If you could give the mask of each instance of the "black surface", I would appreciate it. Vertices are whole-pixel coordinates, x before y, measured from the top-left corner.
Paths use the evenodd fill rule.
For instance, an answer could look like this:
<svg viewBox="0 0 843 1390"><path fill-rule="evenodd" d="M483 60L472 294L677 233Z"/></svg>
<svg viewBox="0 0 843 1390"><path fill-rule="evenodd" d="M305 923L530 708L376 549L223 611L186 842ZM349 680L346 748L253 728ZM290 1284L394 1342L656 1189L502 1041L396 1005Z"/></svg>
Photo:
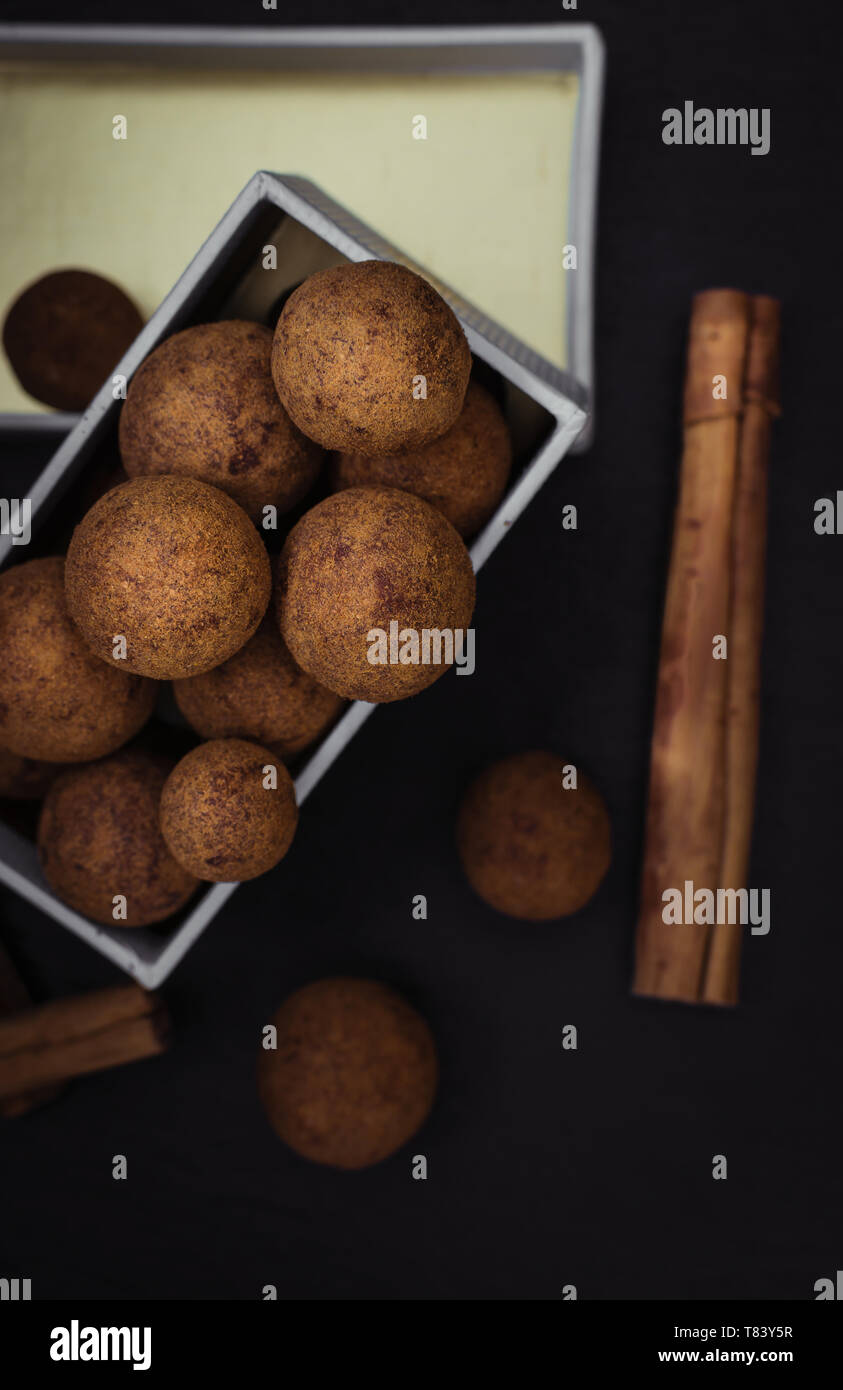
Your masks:
<svg viewBox="0 0 843 1390"><path fill-rule="evenodd" d="M163 991L177 1022L177 1043L169 1057L81 1082L49 1108L0 1129L0 1273L32 1277L35 1297L257 1298L267 1282L288 1298L556 1298L572 1282L583 1299L812 1298L814 1282L841 1266L843 1189L839 1070L843 944L838 901L842 539L814 535L813 502L841 487L837 329L840 303L838 58L828 5L689 0L682 4L585 2L569 16L558 3L472 8L442 1L403 10L413 22L584 19L600 24L609 48L598 253L598 434L589 455L564 463L481 573L477 614L479 670L471 680L449 676L418 700L378 710L307 803L294 852L272 876L240 889ZM628 996L660 615L676 479L683 342L691 293L724 282L784 299L784 416L776 430L772 471L762 745L752 884L772 889L772 932L748 941L741 1008L721 1013L631 1000ZM371 1171L346 1176L305 1165L277 1143L257 1107L254 1078L259 1028L286 993L310 978L347 970L399 984L430 1018L442 1052L442 1093L428 1126L401 1156ZM543 744L567 755L591 772L610 804L616 848L611 874L593 904L566 924L524 927L496 916L470 894L456 863L451 830L460 789L481 762L508 751ZM114 970L71 936L4 891L0 928L45 996L115 981ZM661 110L689 98L699 105L771 107L772 153L755 159L744 149L672 149L661 144ZM78 6L21 0L4 19L264 23L259 1ZM268 23L313 22L310 7L299 2ZM410 1154L429 1155L429 1181L411 1181ZM349 21L346 6L322 2L316 21ZM580 531L562 532L561 508L577 503ZM561 1051L564 1024L579 1027L579 1051ZM712 1155L728 1156L728 1181L711 1181ZM411 919L411 897L428 895L429 921ZM128 1155L128 1182L110 1178L115 1153ZM382 6L357 6L358 20L384 21ZM4 464L12 496L20 475Z"/></svg>

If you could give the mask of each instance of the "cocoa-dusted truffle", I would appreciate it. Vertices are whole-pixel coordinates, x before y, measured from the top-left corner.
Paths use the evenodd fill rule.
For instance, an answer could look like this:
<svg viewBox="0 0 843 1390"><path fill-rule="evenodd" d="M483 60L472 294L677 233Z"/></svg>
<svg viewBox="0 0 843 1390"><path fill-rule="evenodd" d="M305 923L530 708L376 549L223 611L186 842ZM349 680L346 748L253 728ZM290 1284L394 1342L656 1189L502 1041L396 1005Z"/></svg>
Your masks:
<svg viewBox="0 0 843 1390"><path fill-rule="evenodd" d="M198 880L172 858L159 829L159 802L170 763L138 749L126 749L98 762L65 770L56 778L43 803L38 831L38 847L44 872L53 891L72 908L93 920L111 926L139 927L164 920L183 906L198 886ZM114 916L117 896L125 898L126 917Z"/></svg>
<svg viewBox="0 0 843 1390"><path fill-rule="evenodd" d="M173 855L192 873L203 880L229 882L249 880L269 870L285 856L293 839L298 819L294 785L282 761L265 747L239 739L222 739L203 743L182 758L168 778L161 799L161 830ZM274 769L274 787L269 769Z"/></svg>
<svg viewBox="0 0 843 1390"><path fill-rule="evenodd" d="M474 535L489 518L502 498L510 472L512 453L509 431L502 412L493 398L481 385L470 382L463 409L455 424L440 438L412 452L371 457L361 454L338 454L332 462L331 473L334 490L373 483L396 487L421 497L439 510L463 536Z"/></svg>
<svg viewBox="0 0 843 1390"><path fill-rule="evenodd" d="M10 306L3 327L3 346L13 370L23 389L40 402L57 409L74 412L84 410L112 372L144 324L140 313L122 289L102 276L85 270L69 269L49 273L28 286Z"/></svg>
<svg viewBox="0 0 843 1390"><path fill-rule="evenodd" d="M313 742L333 722L343 705L343 700L302 671L292 658L273 615L265 618L252 638L227 661L205 673L172 683L177 704L192 727L205 738L243 737L266 744L282 758L290 758Z"/></svg>
<svg viewBox="0 0 843 1390"><path fill-rule="evenodd" d="M35 760L19 756L0 747L0 797L16 800L37 800L43 797L62 766L53 762Z"/></svg>
<svg viewBox="0 0 843 1390"><path fill-rule="evenodd" d="M454 424L462 408L471 369L471 356L463 330L449 306L427 281L396 263L372 260L325 269L309 277L288 299L277 323L272 353L272 372L282 404L301 430L326 448L347 452L379 455L420 447L444 433Z"/></svg>
<svg viewBox="0 0 843 1390"><path fill-rule="evenodd" d="M237 651L257 628L270 598L271 576L268 556L256 528L238 505L218 489L189 477L139 477L109 491L92 507L75 531L67 554L66 583L68 610L95 654L118 667L160 679L185 677L210 669ZM125 657L118 641L125 637Z"/></svg>
<svg viewBox="0 0 843 1390"><path fill-rule="evenodd" d="M553 753L536 751L513 756L491 765L469 786L458 816L457 843L464 870L473 888L489 905L511 916L532 921L567 916L586 904L598 888L610 864L610 819L600 794L580 770L576 770L577 787L565 785L571 781L571 766Z"/></svg>
<svg viewBox="0 0 843 1390"><path fill-rule="evenodd" d="M282 634L297 663L315 679L345 698L381 702L408 697L431 685L448 667L440 657L449 655L433 638L427 643L428 662L424 662L424 635L467 629L474 606L475 584L470 558L461 538L440 512L412 494L386 487L363 487L340 492L319 503L300 520L287 538L278 568L276 608ZM391 635L390 623L400 643L395 654L386 640L372 637L373 632ZM391 654L413 656L413 641L405 633L415 634L417 660L390 661Z"/></svg>
<svg viewBox="0 0 843 1390"><path fill-rule="evenodd" d="M284 513L299 501L315 481L324 452L292 423L277 396L270 369L273 332L261 325L236 319L190 327L159 344L134 376L120 418L119 433L121 456L128 475L181 474L215 485L237 501L256 522L267 504Z"/></svg>
<svg viewBox="0 0 843 1390"><path fill-rule="evenodd" d="M142 727L152 712L158 690L154 682L109 666L91 652L67 613L64 585L65 562L59 557L30 560L4 571L0 579L0 745L24 758L65 763L85 761L104 756L124 744Z"/></svg>
<svg viewBox="0 0 843 1390"><path fill-rule="evenodd" d="M277 1048L261 1051L259 1063L259 1094L269 1121L281 1139L303 1158L340 1169L360 1169L382 1161L406 1143L426 1120L437 1089L438 1069L435 1045L427 1023L397 992L373 980L330 977L308 985L288 997L271 1020L277 1031Z"/></svg>

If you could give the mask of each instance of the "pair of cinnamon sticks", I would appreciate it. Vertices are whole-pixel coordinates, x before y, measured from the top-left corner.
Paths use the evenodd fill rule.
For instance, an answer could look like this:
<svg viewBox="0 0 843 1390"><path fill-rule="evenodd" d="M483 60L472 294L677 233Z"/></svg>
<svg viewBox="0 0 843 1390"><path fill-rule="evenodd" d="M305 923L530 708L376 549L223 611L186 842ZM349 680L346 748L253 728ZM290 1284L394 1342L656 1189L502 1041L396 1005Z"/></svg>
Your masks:
<svg viewBox="0 0 843 1390"><path fill-rule="evenodd" d="M160 999L135 985L112 988L34 1006L11 960L0 946L0 1118L17 1117L55 1097L68 1079L158 1054L167 1046L168 1021Z"/></svg>
<svg viewBox="0 0 843 1390"><path fill-rule="evenodd" d="M737 1003L742 924L738 921L665 920L665 893L707 890L747 888L758 748L760 667L766 542L767 481L771 420L779 411L779 302L764 296L752 297L735 290L714 290L698 295L693 301L684 400L684 446L663 626L652 748L649 796L633 988L636 993L687 1002Z"/></svg>

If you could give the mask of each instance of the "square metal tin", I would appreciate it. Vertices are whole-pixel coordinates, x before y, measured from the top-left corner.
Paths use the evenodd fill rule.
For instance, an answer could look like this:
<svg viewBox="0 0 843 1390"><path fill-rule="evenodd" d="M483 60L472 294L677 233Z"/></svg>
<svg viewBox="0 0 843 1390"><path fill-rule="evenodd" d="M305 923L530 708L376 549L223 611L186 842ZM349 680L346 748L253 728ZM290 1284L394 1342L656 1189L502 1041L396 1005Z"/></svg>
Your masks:
<svg viewBox="0 0 843 1390"><path fill-rule="evenodd" d="M233 316L258 317L279 293L318 268L344 260L389 259L425 271L306 180L260 172L251 179L115 370L128 379L160 341L192 323ZM447 287L438 285L460 318L473 354L494 370L506 387L509 417L516 434L516 466L507 497L470 547L475 569L479 569L586 425L587 392L581 384L538 356ZM110 928L91 923L59 901L50 891L40 867L34 843L0 823L0 879L151 989L171 973L238 884L219 884L205 889L165 936L155 930ZM85 473L114 446L120 403L107 382L31 489L33 537ZM360 702L352 705L304 763L296 778L297 799L302 803L375 706ZM278 246L278 270L264 271L261 256L266 244ZM13 549L11 537L0 537L0 563L8 559Z"/></svg>

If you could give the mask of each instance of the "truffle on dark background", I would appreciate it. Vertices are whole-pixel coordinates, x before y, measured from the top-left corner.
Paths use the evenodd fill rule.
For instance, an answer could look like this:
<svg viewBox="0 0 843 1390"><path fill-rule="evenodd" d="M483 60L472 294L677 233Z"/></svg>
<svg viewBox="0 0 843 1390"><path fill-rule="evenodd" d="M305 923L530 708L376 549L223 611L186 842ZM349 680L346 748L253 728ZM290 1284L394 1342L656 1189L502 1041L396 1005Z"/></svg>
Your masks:
<svg viewBox="0 0 843 1390"><path fill-rule="evenodd" d="M436 1048L427 1023L397 992L377 981L350 978L327 978L308 985L288 997L271 1020L277 1030L276 1049L262 1050L259 1061L259 1094L269 1121L281 1139L301 1157L341 1169L360 1169L387 1159L416 1133L432 1107L439 1077Z"/></svg>
<svg viewBox="0 0 843 1390"><path fill-rule="evenodd" d="M508 915L527 920L545 920L567 916L589 902L609 868L611 854L609 817L601 795L581 770L576 769L576 786L566 786L566 761L551 752L534 751L506 758L485 769L468 788L458 814L457 841L463 868L474 890L491 906Z"/></svg>

